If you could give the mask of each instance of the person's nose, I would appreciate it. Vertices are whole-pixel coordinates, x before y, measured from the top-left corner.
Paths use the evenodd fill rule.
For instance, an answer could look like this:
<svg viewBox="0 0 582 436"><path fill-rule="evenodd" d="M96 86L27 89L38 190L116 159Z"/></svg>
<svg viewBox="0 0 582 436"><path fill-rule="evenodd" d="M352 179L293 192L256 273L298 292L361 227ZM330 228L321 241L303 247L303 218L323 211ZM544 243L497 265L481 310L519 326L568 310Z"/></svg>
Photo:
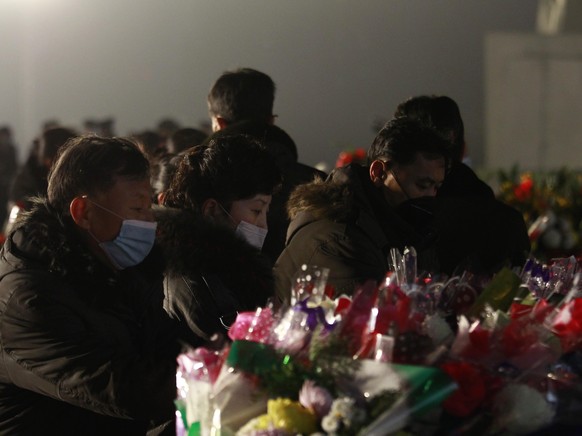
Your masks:
<svg viewBox="0 0 582 436"><path fill-rule="evenodd" d="M266 213L262 213L259 217L256 223L257 226L264 229L268 229L267 219L267 215Z"/></svg>

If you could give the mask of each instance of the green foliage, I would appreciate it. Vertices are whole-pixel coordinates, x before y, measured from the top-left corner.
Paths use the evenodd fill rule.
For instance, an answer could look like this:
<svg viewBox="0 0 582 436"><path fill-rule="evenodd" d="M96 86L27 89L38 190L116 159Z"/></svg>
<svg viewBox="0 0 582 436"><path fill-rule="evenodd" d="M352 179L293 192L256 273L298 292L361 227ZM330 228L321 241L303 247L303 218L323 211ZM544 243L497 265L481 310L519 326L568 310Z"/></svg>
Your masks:
<svg viewBox="0 0 582 436"><path fill-rule="evenodd" d="M313 335L307 351L308 356L304 356L302 352L294 356L286 355L280 355L281 364L271 370L261 374L261 390L267 393L271 398L282 397L297 400L299 392L305 380L312 380L318 385L328 389L331 393L336 394L336 381L340 379L346 379L350 377L358 370L360 363L348 356L348 344L346 340L333 333L325 334L319 326Z"/></svg>

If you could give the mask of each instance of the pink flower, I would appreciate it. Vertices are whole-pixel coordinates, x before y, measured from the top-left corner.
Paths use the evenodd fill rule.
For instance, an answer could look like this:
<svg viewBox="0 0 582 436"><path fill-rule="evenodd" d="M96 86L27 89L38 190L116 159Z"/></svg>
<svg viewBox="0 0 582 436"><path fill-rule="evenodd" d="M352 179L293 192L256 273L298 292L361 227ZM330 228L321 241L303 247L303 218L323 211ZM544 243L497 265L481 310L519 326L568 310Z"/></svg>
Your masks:
<svg viewBox="0 0 582 436"><path fill-rule="evenodd" d="M299 393L299 401L304 407L313 411L320 419L329 413L333 400L332 396L326 389L316 385L312 380L306 380L303 385Z"/></svg>

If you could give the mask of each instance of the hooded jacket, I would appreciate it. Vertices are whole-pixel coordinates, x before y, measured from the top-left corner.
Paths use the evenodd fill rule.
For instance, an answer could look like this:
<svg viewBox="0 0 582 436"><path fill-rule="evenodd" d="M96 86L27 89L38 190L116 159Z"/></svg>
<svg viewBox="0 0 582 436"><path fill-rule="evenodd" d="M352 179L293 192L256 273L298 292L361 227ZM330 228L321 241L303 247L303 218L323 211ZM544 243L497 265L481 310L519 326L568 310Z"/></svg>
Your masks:
<svg viewBox="0 0 582 436"><path fill-rule="evenodd" d="M414 246L419 255L419 270L436 270L436 264L431 245L435 240L429 220L422 219L413 224L413 220L404 218L404 208L395 209L388 204L381 191L372 184L367 168L353 164L333 171L326 181L319 181L299 186L293 193L288 203L288 209L291 220L287 235L286 247L275 264L276 290L279 301L289 302L293 279L303 264L330 268L328 284L332 286L336 294L353 294L358 285L369 279L380 281L388 271L388 257L391 248L397 248L402 252L405 246Z"/></svg>
<svg viewBox="0 0 582 436"><path fill-rule="evenodd" d="M38 201L9 236L1 252L0 265L0 434L81 434L85 435L122 434L144 434L152 421L159 422L171 420L174 414L176 357L179 351L171 322L162 308L161 259L154 252L139 266L118 272L113 271L96 259L81 240L70 217L62 218L44 201Z"/></svg>
<svg viewBox="0 0 582 436"><path fill-rule="evenodd" d="M165 299L164 307L173 318L179 321L181 328L181 336L190 346L196 346L203 340L207 340L216 333L225 333L235 319L238 312L254 310L265 305L274 294L273 278L270 261L259 251L229 229L202 217L192 211L167 208L156 209L156 219L158 223L158 241L163 250L167 265L164 282Z"/></svg>

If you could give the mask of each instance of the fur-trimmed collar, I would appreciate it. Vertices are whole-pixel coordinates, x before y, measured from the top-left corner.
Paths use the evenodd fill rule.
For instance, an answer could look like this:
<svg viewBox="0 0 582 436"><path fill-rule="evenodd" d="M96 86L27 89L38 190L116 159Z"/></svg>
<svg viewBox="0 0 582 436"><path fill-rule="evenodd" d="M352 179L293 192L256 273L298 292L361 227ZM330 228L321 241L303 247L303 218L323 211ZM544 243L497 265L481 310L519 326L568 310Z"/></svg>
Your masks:
<svg viewBox="0 0 582 436"><path fill-rule="evenodd" d="M287 204L288 215L292 221L300 213L306 211L315 219L329 219L333 221L344 221L353 216L355 206L369 210L374 209L364 192L370 182L366 178L366 172L364 168L355 165L351 165L347 167L335 169L325 181L317 179L312 182L298 186L292 193Z"/></svg>
<svg viewBox="0 0 582 436"><path fill-rule="evenodd" d="M414 222L404 216L404 207L393 208L386 201L380 189L376 188L370 180L367 168L354 164L345 167L336 169L331 173L325 181L317 180L313 182L299 186L293 191L287 204L288 213L291 220L288 232L288 239L303 226L321 219L326 219L336 222L351 222L359 227L373 239L380 243L387 243L400 248L406 245L422 246L424 244L421 229L414 227Z"/></svg>
<svg viewBox="0 0 582 436"><path fill-rule="evenodd" d="M77 275L81 272L92 274L109 275L114 274L93 255L82 241L77 229L71 218L60 214L43 198L33 198L31 211L24 212L7 238L5 250L9 251L19 258L44 265L51 273L55 273L63 277Z"/></svg>

